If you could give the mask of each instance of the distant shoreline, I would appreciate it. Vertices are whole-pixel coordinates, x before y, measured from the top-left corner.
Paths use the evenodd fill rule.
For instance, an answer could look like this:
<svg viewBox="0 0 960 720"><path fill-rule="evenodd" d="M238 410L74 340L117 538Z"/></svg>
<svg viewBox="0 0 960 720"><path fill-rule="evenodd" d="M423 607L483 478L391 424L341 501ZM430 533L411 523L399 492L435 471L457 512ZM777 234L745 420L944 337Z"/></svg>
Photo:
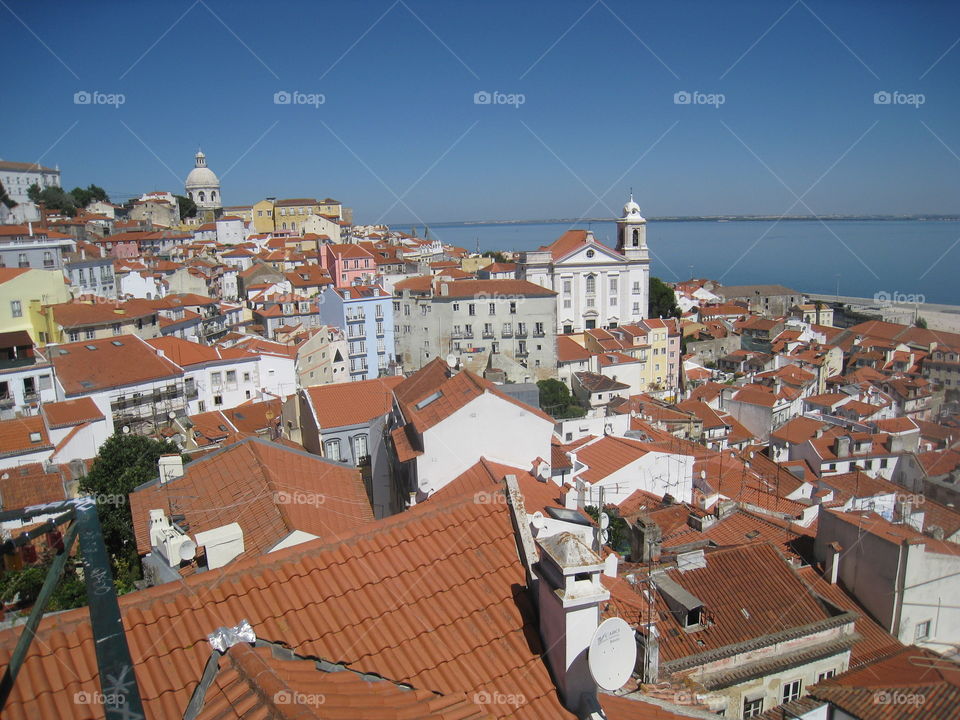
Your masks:
<svg viewBox="0 0 960 720"><path fill-rule="evenodd" d="M866 222L870 221L891 222L921 221L932 222L953 222L960 221L960 215L838 215L814 217L806 216L752 215L713 215L711 216L666 216L646 218L648 222L771 222L775 221L788 222ZM615 222L617 218L600 217L582 218L530 219L514 220L475 220L432 222L425 224L430 227L454 227L520 225L579 224ZM402 226L412 224L411 223L390 223L389 226Z"/></svg>

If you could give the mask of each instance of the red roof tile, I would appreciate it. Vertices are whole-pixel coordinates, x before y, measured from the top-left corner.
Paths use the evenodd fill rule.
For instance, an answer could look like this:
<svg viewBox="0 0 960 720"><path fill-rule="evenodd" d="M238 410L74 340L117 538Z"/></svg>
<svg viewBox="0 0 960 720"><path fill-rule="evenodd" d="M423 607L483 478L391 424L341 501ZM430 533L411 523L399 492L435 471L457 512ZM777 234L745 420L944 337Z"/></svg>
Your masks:
<svg viewBox="0 0 960 720"><path fill-rule="evenodd" d="M307 396L310 407L320 428L325 429L365 424L374 419L386 415L392 407L393 399L393 389L405 379L399 376L388 377L345 383L336 383L306 388L303 392Z"/></svg>
<svg viewBox="0 0 960 720"><path fill-rule="evenodd" d="M85 422L101 420L105 419L103 414L91 397L82 397L72 400L44 403L41 407L42 413L46 417L48 428L53 429L78 425Z"/></svg>

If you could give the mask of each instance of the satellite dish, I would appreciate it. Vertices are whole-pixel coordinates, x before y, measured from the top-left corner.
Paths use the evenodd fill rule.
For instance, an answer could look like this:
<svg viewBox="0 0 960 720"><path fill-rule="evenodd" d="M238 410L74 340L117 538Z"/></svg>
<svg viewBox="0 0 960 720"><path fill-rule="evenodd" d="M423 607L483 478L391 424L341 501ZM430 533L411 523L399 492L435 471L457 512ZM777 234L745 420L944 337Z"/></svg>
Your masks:
<svg viewBox="0 0 960 720"><path fill-rule="evenodd" d="M544 515L541 511L536 511L532 516L532 523L535 528L539 529L543 529L546 525L546 521Z"/></svg>
<svg viewBox="0 0 960 720"><path fill-rule="evenodd" d="M591 674L598 686L605 690L612 691L620 689L630 677L636 664L637 650L634 631L626 621L618 617L606 619L595 631L590 643L588 653L588 663Z"/></svg>
<svg viewBox="0 0 960 720"><path fill-rule="evenodd" d="M175 419L176 418L176 414L173 410L168 413L168 417L171 421Z"/></svg>
<svg viewBox="0 0 960 720"><path fill-rule="evenodd" d="M128 425L124 425L122 429L122 432L125 434L129 434L130 432L130 428Z"/></svg>
<svg viewBox="0 0 960 720"><path fill-rule="evenodd" d="M421 478L418 483L418 488L423 494L428 494L434 489L430 480L426 478Z"/></svg>
<svg viewBox="0 0 960 720"><path fill-rule="evenodd" d="M451 368L456 368L457 364L457 356L453 353L451 353L446 356L446 361L447 365Z"/></svg>
<svg viewBox="0 0 960 720"><path fill-rule="evenodd" d="M197 549L197 545L193 540L187 539L180 546L179 553L181 560L186 561L192 560L195 557Z"/></svg>
<svg viewBox="0 0 960 720"><path fill-rule="evenodd" d="M609 527L609 516L605 513L599 513L599 526L603 531Z"/></svg>

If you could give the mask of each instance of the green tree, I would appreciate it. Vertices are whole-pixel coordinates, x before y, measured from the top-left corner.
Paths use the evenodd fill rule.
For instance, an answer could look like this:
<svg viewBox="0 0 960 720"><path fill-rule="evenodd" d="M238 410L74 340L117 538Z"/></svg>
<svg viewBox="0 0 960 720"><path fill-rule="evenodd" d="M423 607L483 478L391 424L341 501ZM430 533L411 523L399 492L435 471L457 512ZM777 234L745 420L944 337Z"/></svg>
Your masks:
<svg viewBox="0 0 960 720"><path fill-rule="evenodd" d="M198 209L194 201L188 197L180 195L174 195L177 201L181 219L192 218L196 216Z"/></svg>
<svg viewBox="0 0 960 720"><path fill-rule="evenodd" d="M927 329L928 327L927 321L921 316L917 316L914 324L916 328Z"/></svg>
<svg viewBox="0 0 960 720"><path fill-rule="evenodd" d="M506 257L502 252L498 251L492 251L488 250L481 253L481 257L488 257L493 258L495 263L507 263L508 261Z"/></svg>
<svg viewBox="0 0 960 720"><path fill-rule="evenodd" d="M38 185L34 184L28 188L28 196L33 203L43 203L47 209L58 210L71 217L75 215L77 211L77 204L72 195L64 191L62 188L54 186L48 187L41 190Z"/></svg>
<svg viewBox="0 0 960 720"><path fill-rule="evenodd" d="M86 188L76 187L70 191L70 195L73 199L75 204L78 208L86 208L91 202L98 201L109 202L109 198L105 190L97 185L91 184Z"/></svg>
<svg viewBox="0 0 960 720"><path fill-rule="evenodd" d="M604 512L608 515L609 521L606 545L622 555L628 555L631 549L630 530L626 520L619 515L618 509L614 506L607 506ZM587 506L583 509L592 517L595 522L599 523L599 512L597 506Z"/></svg>
<svg viewBox="0 0 960 720"><path fill-rule="evenodd" d="M586 410L578 404L564 383L555 379L545 379L537 382L541 409L557 419L577 418L584 416Z"/></svg>
<svg viewBox="0 0 960 720"><path fill-rule="evenodd" d="M80 482L80 492L95 496L105 545L111 557L114 577L119 589L132 588L132 582L139 574L139 563L128 498L133 489L157 476L157 463L160 455L180 453L173 443L136 435L125 435L118 432L111 436L100 449L90 471Z"/></svg>
<svg viewBox="0 0 960 720"><path fill-rule="evenodd" d="M676 301L674 290L657 277L651 277L649 284L649 312L648 317L652 318L669 317L679 318L681 313Z"/></svg>
<svg viewBox="0 0 960 720"><path fill-rule="evenodd" d="M0 183L0 203L10 209L17 206L18 204L10 198L2 183Z"/></svg>

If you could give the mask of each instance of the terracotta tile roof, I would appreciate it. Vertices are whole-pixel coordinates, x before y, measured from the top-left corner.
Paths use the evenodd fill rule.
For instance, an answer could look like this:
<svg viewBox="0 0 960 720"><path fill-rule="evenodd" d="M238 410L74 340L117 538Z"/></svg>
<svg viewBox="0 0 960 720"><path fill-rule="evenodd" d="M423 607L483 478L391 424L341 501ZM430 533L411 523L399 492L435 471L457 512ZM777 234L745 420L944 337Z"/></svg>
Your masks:
<svg viewBox="0 0 960 720"><path fill-rule="evenodd" d="M772 545L764 543L713 551L707 554L705 567L683 571L667 569L666 576L703 602L704 609L711 623L707 631L687 633L668 609L660 594L657 598L660 636L661 672L665 669L664 664L760 638L777 632L800 628L830 619L836 615L817 597Z"/></svg>
<svg viewBox="0 0 960 720"><path fill-rule="evenodd" d="M458 476L436 493L430 496L430 501L461 495L471 496L479 502L489 502L500 496L505 487L504 478L508 475L515 475L524 501L524 506L529 515L539 511L543 511L548 507L564 507L563 489L552 481L542 482L529 470L515 467L481 458L478 462ZM584 518L590 518L587 514L583 513Z"/></svg>
<svg viewBox="0 0 960 720"><path fill-rule="evenodd" d="M425 503L408 512L361 528L339 543L316 541L229 566L222 572L198 573L178 582L124 595L119 600L136 675L148 717L182 717L210 655L207 634L247 618L260 639L282 643L301 656L344 663L350 670L370 673L446 695L483 692L522 695L526 702L518 707L502 703L487 708L496 715L524 720L572 720L575 716L562 708L542 654L535 608L524 587L526 580L508 510L505 504L478 504L468 497L451 502ZM44 617L4 712L5 720L35 720L40 717L89 718L91 709L73 702L75 692L100 692L87 608ZM0 665L7 665L20 630L0 631Z"/></svg>
<svg viewBox="0 0 960 720"><path fill-rule="evenodd" d="M558 293L526 280L506 279L477 280L473 279L461 279L450 283L438 282L435 286L434 296L462 299L486 296L491 299L497 296L537 297L553 297ZM446 286L447 294L443 293Z"/></svg>
<svg viewBox="0 0 960 720"><path fill-rule="evenodd" d="M374 519L358 470L301 451L297 452L260 439L247 438L184 466L184 476L163 484L156 481L138 488L129 497L138 550L142 555L150 551L149 512L156 507L184 515L193 534L236 522L240 524L244 537L244 557L256 557L264 554L295 530L333 540Z"/></svg>
<svg viewBox="0 0 960 720"><path fill-rule="evenodd" d="M790 420L771 433L770 438L780 440L794 444L801 444L805 442L816 435L822 428L827 427L824 422L803 416L799 416Z"/></svg>
<svg viewBox="0 0 960 720"><path fill-rule="evenodd" d="M393 389L403 381L404 377L394 376L346 383L339 383L310 387L303 390L320 428L326 429L365 424L376 418L385 416L391 410L393 402Z"/></svg>
<svg viewBox="0 0 960 720"><path fill-rule="evenodd" d="M278 659L271 647L252 647L245 642L232 647L219 662L219 671L206 691L202 709L196 720L223 720L231 718L274 718L286 720L330 720L336 718L362 718L372 720L401 720L419 718L427 720L485 720L493 717L464 694L439 695L428 690L409 688L381 678L351 672L319 670L314 660L296 658Z"/></svg>
<svg viewBox="0 0 960 720"><path fill-rule="evenodd" d="M86 422L106 419L103 414L91 397L84 397L71 400L44 403L41 407L41 411L46 418L48 428L53 429L74 426Z"/></svg>
<svg viewBox="0 0 960 720"><path fill-rule="evenodd" d="M145 341L157 350L162 351L166 357L184 368L211 363L241 362L246 361L255 362L257 358L255 354L236 348L202 345L172 335L159 338L153 338Z"/></svg>
<svg viewBox="0 0 960 720"><path fill-rule="evenodd" d="M763 386L753 384L744 386L732 396L732 400L748 404L771 408L775 406L777 399L773 392Z"/></svg>
<svg viewBox="0 0 960 720"><path fill-rule="evenodd" d="M222 414L239 432L256 433L275 426L281 415L282 403L281 399L271 399L264 401L248 401L236 407L222 410Z"/></svg>
<svg viewBox="0 0 960 720"><path fill-rule="evenodd" d="M878 432L882 432L890 434L896 434L917 431L919 427L918 423L909 417L898 417L878 420L872 423Z"/></svg>
<svg viewBox="0 0 960 720"><path fill-rule="evenodd" d="M98 303L76 302L63 303L45 306L44 312L51 312L57 324L64 328L68 328L117 323L149 317L157 312L150 301L134 299L123 302L102 302Z"/></svg>
<svg viewBox="0 0 960 720"><path fill-rule="evenodd" d="M451 376L445 361L435 357L432 361L397 385L394 390L405 420L413 424L417 432L422 433L442 421L474 399L487 392L554 424L554 419L540 410L531 407L500 391L493 383L466 370Z"/></svg>
<svg viewBox="0 0 960 720"><path fill-rule="evenodd" d="M601 374L585 371L581 371L573 373L581 385L590 393L599 392L605 392L617 390L627 390L630 386Z"/></svg>
<svg viewBox="0 0 960 720"><path fill-rule="evenodd" d="M960 699L960 667L952 661L929 650L909 645L890 655L812 686L807 690L813 697L827 701L851 716L865 720L956 720ZM914 702L890 702L886 698L892 698L894 693L908 695Z"/></svg>
<svg viewBox="0 0 960 720"><path fill-rule="evenodd" d="M64 481L59 472L46 473L41 462L0 470L0 510L11 510L66 499Z"/></svg>
<svg viewBox="0 0 960 720"><path fill-rule="evenodd" d="M601 480L650 453L650 448L644 443L634 440L610 435L598 438L594 441L584 445L576 450L577 460L589 467L576 476L592 484Z"/></svg>
<svg viewBox="0 0 960 720"><path fill-rule="evenodd" d="M85 394L99 390L153 381L173 380L182 376L183 371L171 361L158 355L155 349L135 335L122 335L112 338L64 344L49 348L50 359L56 370L57 376L67 395Z"/></svg>
<svg viewBox="0 0 960 720"><path fill-rule="evenodd" d="M588 231L584 230L569 230L562 235L550 245L542 246L538 249L550 252L555 261L560 259L582 246L587 244Z"/></svg>
<svg viewBox="0 0 960 720"><path fill-rule="evenodd" d="M916 530L911 526L903 524L893 523L874 512L868 511L860 511L840 512L832 510L823 510L840 520L856 527L863 533L870 534L897 545L905 544L920 545L925 545L928 552L947 555L955 558L958 553L958 547L955 543L935 539Z"/></svg>
<svg viewBox="0 0 960 720"><path fill-rule="evenodd" d="M30 268L12 268L4 267L0 269L0 284L8 282L30 271Z"/></svg>
<svg viewBox="0 0 960 720"><path fill-rule="evenodd" d="M559 363L572 362L578 362L587 361L593 354L583 346L570 337L561 335L557 337L557 358Z"/></svg>
<svg viewBox="0 0 960 720"><path fill-rule="evenodd" d="M36 415L0 421L0 457L10 457L45 450L49 450L53 448L42 416Z"/></svg>
<svg viewBox="0 0 960 720"><path fill-rule="evenodd" d="M859 616L855 622L855 630L862 637L851 648L850 670L878 656L886 655L903 647L902 643L883 629L861 606L838 585L829 583L816 568L808 565L799 569L799 574L812 589L816 593L835 605L845 610L856 612Z"/></svg>

